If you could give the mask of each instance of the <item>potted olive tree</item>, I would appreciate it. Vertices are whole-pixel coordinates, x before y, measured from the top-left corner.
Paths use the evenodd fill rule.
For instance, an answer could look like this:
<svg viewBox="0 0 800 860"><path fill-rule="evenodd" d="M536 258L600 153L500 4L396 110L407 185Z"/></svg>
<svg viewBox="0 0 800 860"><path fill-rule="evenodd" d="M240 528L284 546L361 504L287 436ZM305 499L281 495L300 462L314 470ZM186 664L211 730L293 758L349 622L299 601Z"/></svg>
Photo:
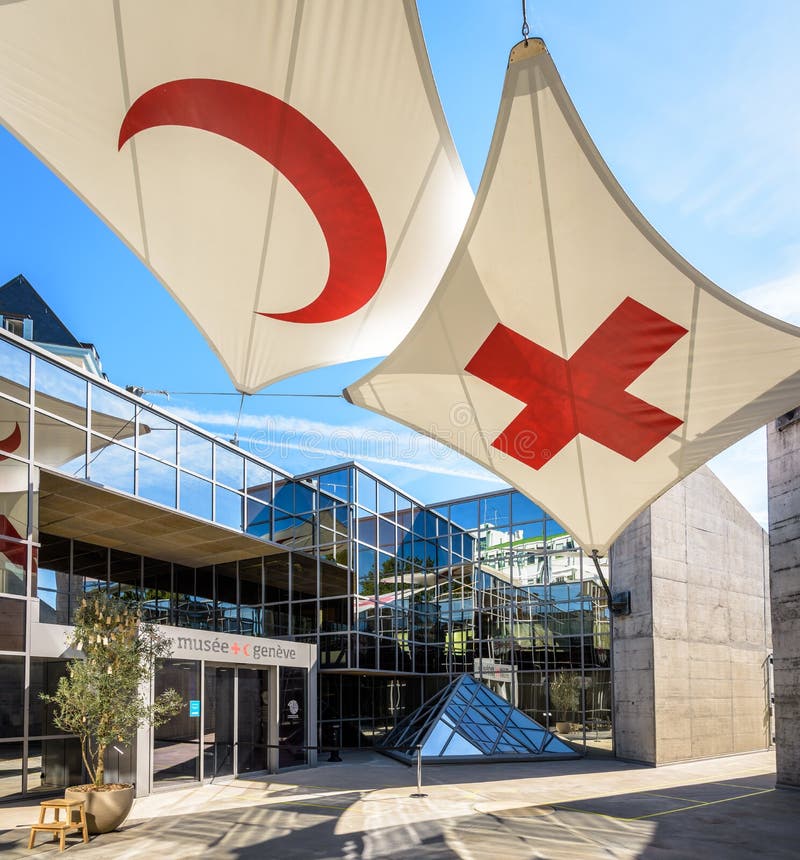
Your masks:
<svg viewBox="0 0 800 860"><path fill-rule="evenodd" d="M550 704L557 712L561 712L562 719L569 712L576 712L580 707L581 678L575 673L559 672L550 682ZM556 722L556 731L563 734L570 732L571 722L566 720Z"/></svg>
<svg viewBox="0 0 800 860"><path fill-rule="evenodd" d="M131 744L140 725L159 725L178 712L184 703L176 691L168 689L150 703L141 693L152 678L155 660L170 654L170 643L155 626L143 622L137 605L102 592L98 592L83 599L76 613L69 645L84 655L83 659L72 659L53 695L41 694L42 700L54 706L53 721L60 730L79 736L84 766L91 780L89 784L67 788L67 799L84 800L89 832L102 833L116 829L127 817L134 799L134 787L128 784L105 783L105 756L108 748L118 743Z"/></svg>

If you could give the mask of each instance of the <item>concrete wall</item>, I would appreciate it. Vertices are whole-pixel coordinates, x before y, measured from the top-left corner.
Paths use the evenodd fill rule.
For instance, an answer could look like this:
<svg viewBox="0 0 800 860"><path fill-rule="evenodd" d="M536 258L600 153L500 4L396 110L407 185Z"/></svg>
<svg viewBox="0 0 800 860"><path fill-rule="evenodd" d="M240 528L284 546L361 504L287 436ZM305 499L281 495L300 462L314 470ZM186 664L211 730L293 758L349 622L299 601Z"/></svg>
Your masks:
<svg viewBox="0 0 800 860"><path fill-rule="evenodd" d="M651 510L647 509L629 525L613 545L611 557L611 592L630 590L631 594L631 614L622 618L612 617L613 681L614 718L612 722L615 754L622 758L654 763L656 755L655 734L655 709L651 561Z"/></svg>
<svg viewBox="0 0 800 860"><path fill-rule="evenodd" d="M800 787L800 421L794 421L778 431L773 424L768 427L768 464L770 543L770 577L774 654L774 683L777 763L777 785Z"/></svg>
<svg viewBox="0 0 800 860"><path fill-rule="evenodd" d="M612 560L612 591L631 589L632 616L614 619L615 733L617 756L658 764L761 749L770 745L770 735L766 663L770 641L767 569L768 551L766 534L709 469L701 468L659 499L625 531L615 545ZM617 667L638 664L644 669L648 646L651 651L650 679L631 680L625 671L617 679Z"/></svg>

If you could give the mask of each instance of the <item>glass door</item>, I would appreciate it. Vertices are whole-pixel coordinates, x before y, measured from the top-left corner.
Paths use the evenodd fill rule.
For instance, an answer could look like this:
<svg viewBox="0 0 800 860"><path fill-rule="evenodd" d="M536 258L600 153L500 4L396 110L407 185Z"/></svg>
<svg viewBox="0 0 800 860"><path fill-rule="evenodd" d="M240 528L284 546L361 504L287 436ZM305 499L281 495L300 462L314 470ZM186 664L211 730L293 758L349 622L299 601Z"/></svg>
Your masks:
<svg viewBox="0 0 800 860"><path fill-rule="evenodd" d="M269 670L238 667L238 774L268 770L269 722Z"/></svg>
<svg viewBox="0 0 800 860"><path fill-rule="evenodd" d="M284 667L279 668L279 701L280 705L279 726L279 768L307 764L307 751L305 747L307 710L306 705L306 670Z"/></svg>
<svg viewBox="0 0 800 860"><path fill-rule="evenodd" d="M173 781L191 781L200 779L200 718L199 711L200 687L200 664L196 661L166 659L159 662L155 673L154 684L156 696L168 689L175 689L183 699L184 705L179 713L154 730L153 775L154 782Z"/></svg>
<svg viewBox="0 0 800 860"><path fill-rule="evenodd" d="M206 664L204 671L204 695L203 712L204 726L203 749L203 770L204 780L234 775L234 692L235 670L233 666L216 666Z"/></svg>

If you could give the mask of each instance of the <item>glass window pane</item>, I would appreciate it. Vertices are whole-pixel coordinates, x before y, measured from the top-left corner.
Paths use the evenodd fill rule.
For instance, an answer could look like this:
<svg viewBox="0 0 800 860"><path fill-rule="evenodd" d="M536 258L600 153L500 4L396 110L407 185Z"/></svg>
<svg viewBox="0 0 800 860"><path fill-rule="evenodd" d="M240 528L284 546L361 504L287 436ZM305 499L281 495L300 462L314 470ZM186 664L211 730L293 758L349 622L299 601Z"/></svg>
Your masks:
<svg viewBox="0 0 800 860"><path fill-rule="evenodd" d="M122 599L140 600L141 595L141 570L142 564L140 556L111 548L110 556L109 591Z"/></svg>
<svg viewBox="0 0 800 860"><path fill-rule="evenodd" d="M367 543L373 546L377 546L377 530L376 517L359 508L357 516L358 518L358 539L362 542Z"/></svg>
<svg viewBox="0 0 800 860"><path fill-rule="evenodd" d="M54 706L45 704L40 697L41 693L54 694L59 680L66 674L67 660L31 658L30 665L29 729L29 735L33 737L42 735L61 734L60 730L54 725L53 718Z"/></svg>
<svg viewBox="0 0 800 860"><path fill-rule="evenodd" d="M544 519L544 513L538 505L517 491L511 494L511 503L512 521L518 523Z"/></svg>
<svg viewBox="0 0 800 860"><path fill-rule="evenodd" d="M91 385L92 430L118 441L127 440L130 444L135 433L135 426L134 422L136 410L135 403L96 385Z"/></svg>
<svg viewBox="0 0 800 860"><path fill-rule="evenodd" d="M317 584L317 564L315 559L298 554L293 555L292 576L292 600L298 601L314 599L318 591Z"/></svg>
<svg viewBox="0 0 800 860"><path fill-rule="evenodd" d="M412 505L411 501L398 494L396 499L397 511L397 521L404 527L410 530L412 525Z"/></svg>
<svg viewBox="0 0 800 860"><path fill-rule="evenodd" d="M251 460L246 460L246 476L247 492L263 501L271 501L272 497L272 471L266 467Z"/></svg>
<svg viewBox="0 0 800 860"><path fill-rule="evenodd" d="M4 398L0 398L0 458L13 457L27 457L29 453L29 429L30 413L29 409Z"/></svg>
<svg viewBox="0 0 800 860"><path fill-rule="evenodd" d="M271 535L271 507L261 503L252 499L248 498L246 503L247 507L247 519L246 530L248 534L266 539L270 539Z"/></svg>
<svg viewBox="0 0 800 860"><path fill-rule="evenodd" d="M208 478L212 478L212 458L213 446L211 441L188 429L180 427L180 461L181 467L197 473Z"/></svg>
<svg viewBox="0 0 800 860"><path fill-rule="evenodd" d="M22 792L22 761L23 747L21 742L14 742L10 743L0 743L0 798L9 797Z"/></svg>
<svg viewBox="0 0 800 860"><path fill-rule="evenodd" d="M358 593L362 595L374 595L376 592L375 581L377 569L377 554L375 550L359 546L358 553Z"/></svg>
<svg viewBox="0 0 800 860"><path fill-rule="evenodd" d="M294 512L298 514L313 512L314 508L314 492L312 488L302 483L296 483L295 486Z"/></svg>
<svg viewBox="0 0 800 860"><path fill-rule="evenodd" d="M244 635L252 635L257 636L264 635L263 630L261 607L263 603L262 574L261 558L239 561L240 617L240 632Z"/></svg>
<svg viewBox="0 0 800 860"><path fill-rule="evenodd" d="M239 633L237 586L237 562L215 564L216 596L216 620L215 629L229 633Z"/></svg>
<svg viewBox="0 0 800 860"><path fill-rule="evenodd" d="M377 511L377 484L374 479L360 471L357 471L357 500L360 505L372 511Z"/></svg>
<svg viewBox="0 0 800 860"><path fill-rule="evenodd" d="M35 419L36 438L34 456L35 461L42 466L54 468L72 477L84 478L86 466L86 436L85 432L41 413L37 413Z"/></svg>
<svg viewBox="0 0 800 860"><path fill-rule="evenodd" d="M349 470L339 470L341 471L331 472L324 474L319 477L319 486L321 490L339 498L345 500L349 500Z"/></svg>
<svg viewBox="0 0 800 860"><path fill-rule="evenodd" d="M4 517L0 521L0 538L6 538L0 559L20 568L23 583L26 558L25 551L21 543L26 539L28 532L28 495L27 490L0 492L0 514ZM27 479L27 464L7 461L4 463L0 462L0 480L13 480L19 486L25 486ZM18 593L15 588L12 593Z"/></svg>
<svg viewBox="0 0 800 860"><path fill-rule="evenodd" d="M395 526L393 522L389 522L379 517L379 546L388 551L393 552L395 547Z"/></svg>
<svg viewBox="0 0 800 860"><path fill-rule="evenodd" d="M215 445L215 476L217 481L241 492L244 486L244 458L224 447L219 445Z"/></svg>
<svg viewBox="0 0 800 860"><path fill-rule="evenodd" d="M170 623L170 605L172 593L171 579L172 575L172 567L171 563L144 557L143 562L143 589L142 596L144 617L148 621L154 623Z"/></svg>
<svg viewBox="0 0 800 860"><path fill-rule="evenodd" d="M458 756L481 755L481 750L476 747L465 738L455 732L447 745L442 754L445 756Z"/></svg>
<svg viewBox="0 0 800 860"><path fill-rule="evenodd" d="M0 337L0 392L27 402L29 398L30 372L30 354Z"/></svg>
<svg viewBox="0 0 800 860"><path fill-rule="evenodd" d="M454 524L466 531L475 531L478 527L478 505L477 501L469 501L456 504L450 506L450 518Z"/></svg>
<svg viewBox="0 0 800 860"><path fill-rule="evenodd" d="M510 494L506 493L500 495L486 498L479 500L480 514L480 521L481 525L488 524L491 528L498 529L506 528L509 524L510 518Z"/></svg>
<svg viewBox="0 0 800 860"><path fill-rule="evenodd" d="M139 456L138 485L138 495L143 498L170 507L176 507L176 471L175 467L167 465L140 454Z"/></svg>
<svg viewBox="0 0 800 860"><path fill-rule="evenodd" d="M172 463L176 463L177 437L177 425L164 417L148 410L140 410L137 442L139 450L146 453Z"/></svg>
<svg viewBox="0 0 800 860"><path fill-rule="evenodd" d="M114 443L110 443L100 437L92 436L92 455L89 465L89 477L92 481L103 485L132 495L134 491L135 457L133 450Z"/></svg>
<svg viewBox="0 0 800 860"><path fill-rule="evenodd" d="M185 472L180 471L180 509L185 512L208 520L212 520L212 493L213 485L208 481Z"/></svg>
<svg viewBox="0 0 800 860"><path fill-rule="evenodd" d="M73 591L80 592L90 592L106 588L107 584L108 556L108 549L81 542L76 540L73 544L73 576L74 584Z"/></svg>
<svg viewBox="0 0 800 860"><path fill-rule="evenodd" d="M283 478L279 478L276 474L274 488L274 505L284 511L290 512L294 512L294 482Z"/></svg>
<svg viewBox="0 0 800 860"><path fill-rule="evenodd" d="M77 738L65 738L61 739L49 739L30 742L28 752L27 792L52 793L82 782L83 768L80 747L80 743ZM105 773L108 779L109 773L108 767Z"/></svg>
<svg viewBox="0 0 800 860"><path fill-rule="evenodd" d="M429 756L439 756L442 752L443 748L449 739L452 733L452 729L440 720L436 724L427 739L422 749L422 755L426 757Z"/></svg>
<svg viewBox="0 0 800 860"><path fill-rule="evenodd" d="M0 598L0 651L25 651L25 614L26 602L20 599L6 598ZM0 670L0 685L2 685L2 678L5 670ZM0 735L2 735L2 729L0 729ZM7 732L5 736L10 736Z"/></svg>
<svg viewBox="0 0 800 860"><path fill-rule="evenodd" d="M378 483L378 508L380 513L388 519L395 519L395 494L392 489L381 483Z"/></svg>
<svg viewBox="0 0 800 860"><path fill-rule="evenodd" d="M216 506L214 518L216 522L238 530L242 530L242 507L243 497L238 494L219 486L215 488Z"/></svg>
<svg viewBox="0 0 800 860"><path fill-rule="evenodd" d="M86 424L86 408L87 386L86 381L63 369L40 358L36 358L36 403L37 407L82 425Z"/></svg>
<svg viewBox="0 0 800 860"><path fill-rule="evenodd" d="M23 727L24 668L24 657L0 656L0 700L3 704L3 718L0 722L0 737L6 738L22 736L24 732Z"/></svg>
<svg viewBox="0 0 800 860"><path fill-rule="evenodd" d="M41 547L39 551L38 567L34 594L39 600L39 621L42 623L69 624L68 608L69 592L70 540L40 533Z"/></svg>

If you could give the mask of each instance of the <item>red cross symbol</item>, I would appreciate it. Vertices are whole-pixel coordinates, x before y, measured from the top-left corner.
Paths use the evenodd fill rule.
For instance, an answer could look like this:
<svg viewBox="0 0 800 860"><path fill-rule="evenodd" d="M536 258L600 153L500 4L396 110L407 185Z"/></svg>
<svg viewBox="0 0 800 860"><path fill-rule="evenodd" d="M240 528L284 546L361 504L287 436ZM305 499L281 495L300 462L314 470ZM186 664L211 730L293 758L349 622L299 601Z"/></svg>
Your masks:
<svg viewBox="0 0 800 860"><path fill-rule="evenodd" d="M626 392L626 388L682 337L688 331L628 296L567 361L501 324L497 325L466 366L466 371L523 402L527 405L492 443L493 447L538 470L580 433L633 461L637 460L682 424L681 420Z"/></svg>
<svg viewBox="0 0 800 860"><path fill-rule="evenodd" d="M241 650L238 644L235 641L231 647L231 651L236 655L238 655L239 651Z"/></svg>

